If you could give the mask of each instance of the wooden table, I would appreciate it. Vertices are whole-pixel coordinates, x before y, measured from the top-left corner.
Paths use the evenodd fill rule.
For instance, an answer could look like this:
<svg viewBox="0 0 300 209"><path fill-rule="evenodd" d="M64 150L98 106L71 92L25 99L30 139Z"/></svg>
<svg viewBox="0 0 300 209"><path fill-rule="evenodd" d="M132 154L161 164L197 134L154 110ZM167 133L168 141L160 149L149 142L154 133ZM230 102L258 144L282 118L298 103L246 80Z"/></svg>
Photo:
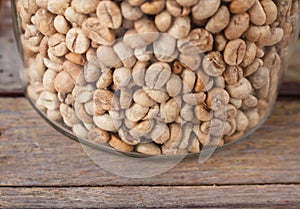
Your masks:
<svg viewBox="0 0 300 209"><path fill-rule="evenodd" d="M60 208L75 207L79 208L98 207L145 207L190 208L199 207L222 208L300 208L300 202L300 61L300 47L296 52L281 92L280 98L270 119L257 131L245 140L214 154L205 164L199 164L196 158L188 158L169 171L160 175L144 179L119 177L105 171L96 165L86 154L79 143L72 140L54 130L35 112L21 92L18 80L18 71L20 64L17 53L13 50L14 46L9 20L2 25L0 36L0 207L17 208L35 207Z"/></svg>

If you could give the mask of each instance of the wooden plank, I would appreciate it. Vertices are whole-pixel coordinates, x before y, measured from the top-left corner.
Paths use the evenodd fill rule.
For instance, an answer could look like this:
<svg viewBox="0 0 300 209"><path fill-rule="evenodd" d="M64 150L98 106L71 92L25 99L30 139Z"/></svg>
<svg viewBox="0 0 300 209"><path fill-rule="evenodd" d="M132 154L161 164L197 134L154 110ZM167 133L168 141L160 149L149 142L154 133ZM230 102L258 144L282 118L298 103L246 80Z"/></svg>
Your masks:
<svg viewBox="0 0 300 209"><path fill-rule="evenodd" d="M246 185L244 186L216 186L172 187L97 187L71 188L0 188L0 207L11 208L24 208L28 207L33 208L104 208L143 208L147 207L172 208L193 208L198 207L221 208L287 208L297 208L300 204L300 185L265 185L261 186L253 185Z"/></svg>
<svg viewBox="0 0 300 209"><path fill-rule="evenodd" d="M216 153L205 164L199 164L196 158L188 158L166 173L144 179L131 179L110 174L99 167L89 159L79 143L69 139L53 129L37 115L27 101L23 98L0 98L0 169L0 186L79 186L90 185L94 186L103 185L216 185L280 183L300 183L300 142L299 138L300 134L300 100L281 99L278 103L272 116L264 126L245 140Z"/></svg>

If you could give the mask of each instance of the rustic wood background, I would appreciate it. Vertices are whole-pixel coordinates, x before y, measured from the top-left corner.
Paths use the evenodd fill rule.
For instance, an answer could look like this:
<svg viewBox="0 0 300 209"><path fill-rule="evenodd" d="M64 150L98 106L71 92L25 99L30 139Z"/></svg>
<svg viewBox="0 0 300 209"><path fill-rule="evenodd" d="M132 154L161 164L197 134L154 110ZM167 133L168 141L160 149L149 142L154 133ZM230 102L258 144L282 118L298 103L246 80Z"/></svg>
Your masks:
<svg viewBox="0 0 300 209"><path fill-rule="evenodd" d="M63 208L74 207L78 208L101 207L107 208L112 207L152 207L185 208L203 207L216 208L300 208L300 71L300 47L296 49L291 60L291 65L281 90L280 96L273 113L269 120L257 131L245 140L239 142L234 145L216 153L204 164L198 164L197 158L187 158L168 172L150 178L138 179L132 179L116 176L103 170L90 160L79 143L69 139L52 128L36 113L23 96L18 79L18 72L22 67L15 47L8 8L1 11L0 50L0 208L54 208Z"/></svg>

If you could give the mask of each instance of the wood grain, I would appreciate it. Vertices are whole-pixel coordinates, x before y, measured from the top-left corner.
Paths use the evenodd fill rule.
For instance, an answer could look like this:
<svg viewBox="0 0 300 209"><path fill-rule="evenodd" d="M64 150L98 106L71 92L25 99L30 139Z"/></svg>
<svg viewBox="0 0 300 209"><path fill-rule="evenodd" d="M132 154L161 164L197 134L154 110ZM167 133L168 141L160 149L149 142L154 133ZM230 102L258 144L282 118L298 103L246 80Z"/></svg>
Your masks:
<svg viewBox="0 0 300 209"><path fill-rule="evenodd" d="M204 164L199 164L196 158L188 158L166 173L144 179L119 177L109 173L97 166L93 161L89 159L79 143L69 139L52 128L38 116L29 104L24 98L0 98L0 128L1 132L0 141L0 186L103 186L108 185L112 186L137 185L191 185L216 185L269 184L291 184L300 182L300 142L299 138L300 134L300 100L281 99L277 104L274 113L264 126L245 140L214 154L215 155Z"/></svg>
<svg viewBox="0 0 300 209"><path fill-rule="evenodd" d="M248 185L243 186L205 186L183 187L98 187L72 188L0 188L0 207L13 208L83 208L144 208L149 207L154 208L193 208L197 207L214 208L284 208L295 208L299 207L300 201L300 185L266 185L262 186Z"/></svg>

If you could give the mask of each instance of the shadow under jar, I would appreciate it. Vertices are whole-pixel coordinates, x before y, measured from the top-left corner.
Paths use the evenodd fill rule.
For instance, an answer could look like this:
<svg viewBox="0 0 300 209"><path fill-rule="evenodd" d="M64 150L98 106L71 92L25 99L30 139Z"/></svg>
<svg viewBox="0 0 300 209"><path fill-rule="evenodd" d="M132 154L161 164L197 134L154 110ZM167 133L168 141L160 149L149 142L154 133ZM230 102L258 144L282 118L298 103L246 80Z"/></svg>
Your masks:
<svg viewBox="0 0 300 209"><path fill-rule="evenodd" d="M198 153L206 146L221 147L244 137L260 126L266 119L273 108L284 72L288 65L288 56L292 43L298 33L299 0L156 0L151 1L139 0L110 1L106 0L17 0L12 1L16 39L24 62L24 69L21 74L27 96L37 111L55 128L73 138L100 148L117 150L121 152L151 155L179 155L191 153Z"/></svg>

